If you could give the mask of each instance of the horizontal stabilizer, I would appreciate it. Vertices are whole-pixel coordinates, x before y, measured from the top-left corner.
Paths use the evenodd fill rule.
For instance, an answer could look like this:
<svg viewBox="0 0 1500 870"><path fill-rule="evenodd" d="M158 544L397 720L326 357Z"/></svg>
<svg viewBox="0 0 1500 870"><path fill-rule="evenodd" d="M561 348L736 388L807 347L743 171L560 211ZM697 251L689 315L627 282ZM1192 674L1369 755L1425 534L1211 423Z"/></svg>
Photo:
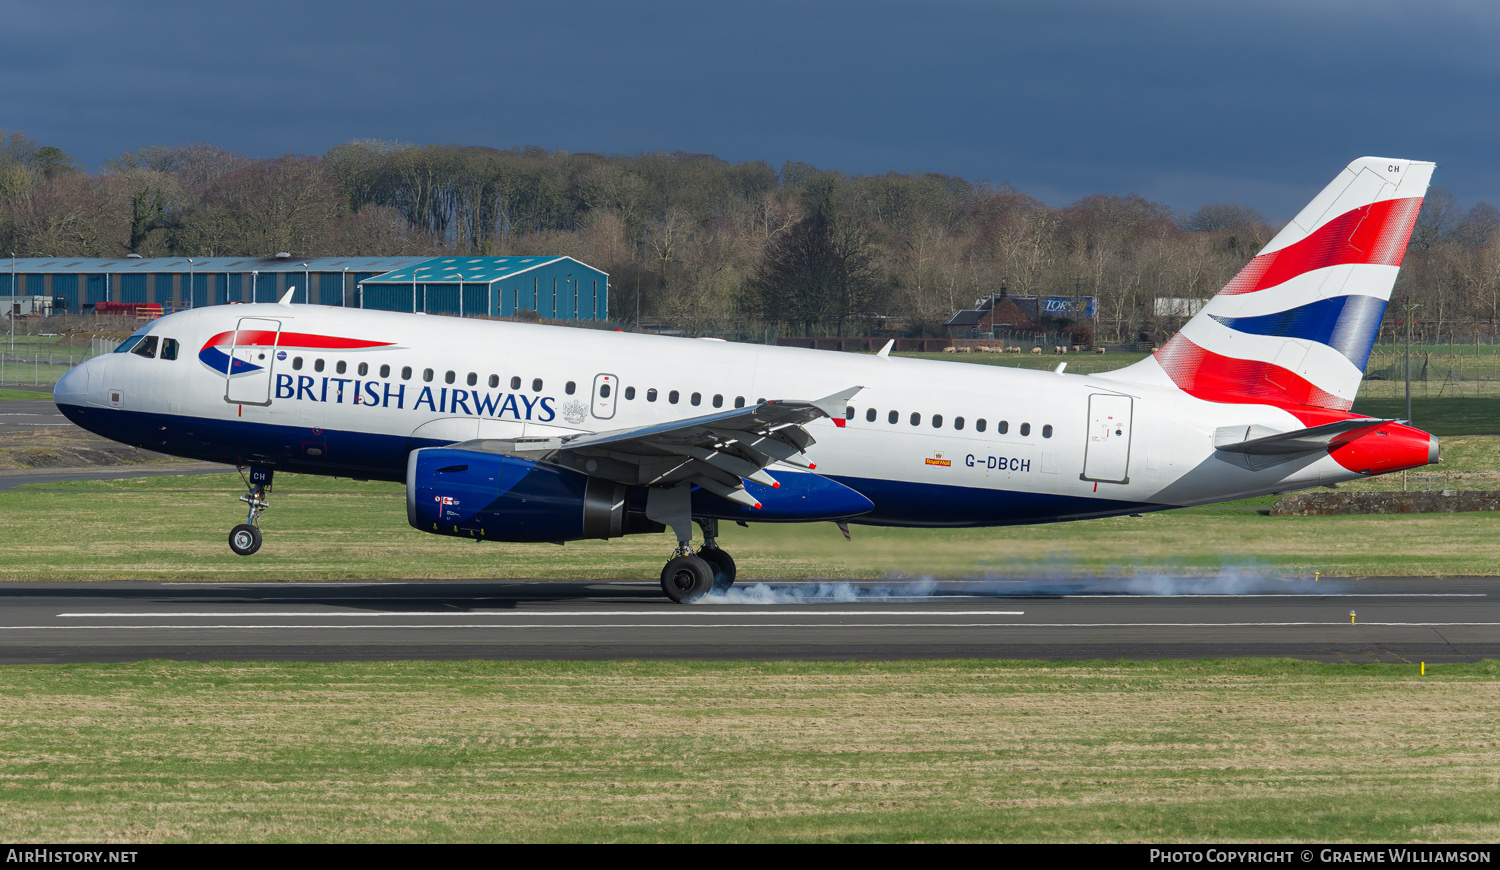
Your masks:
<svg viewBox="0 0 1500 870"><path fill-rule="evenodd" d="M1314 452L1326 449L1335 437L1348 432L1374 427L1396 421L1377 418L1356 418L1288 432L1276 432L1261 425L1224 427L1215 430L1215 448L1220 451L1252 455L1285 455Z"/></svg>

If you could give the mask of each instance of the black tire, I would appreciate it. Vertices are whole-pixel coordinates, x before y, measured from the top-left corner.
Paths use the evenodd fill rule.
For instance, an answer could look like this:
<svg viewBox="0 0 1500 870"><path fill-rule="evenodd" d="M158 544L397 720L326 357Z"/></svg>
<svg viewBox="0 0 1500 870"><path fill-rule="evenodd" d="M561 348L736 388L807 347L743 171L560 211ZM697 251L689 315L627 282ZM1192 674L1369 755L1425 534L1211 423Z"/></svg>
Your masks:
<svg viewBox="0 0 1500 870"><path fill-rule="evenodd" d="M258 527L247 524L241 524L234 527L229 534L229 546L237 555L248 556L258 551L262 543L262 536Z"/></svg>
<svg viewBox="0 0 1500 870"><path fill-rule="evenodd" d="M706 548L698 550L698 556L709 563L714 573L713 591L722 592L733 586L736 578L736 565L731 556L724 550L717 548Z"/></svg>
<svg viewBox="0 0 1500 870"><path fill-rule="evenodd" d="M677 603L690 603L697 600L712 590L714 582L714 572L712 566L705 560L695 555L676 556L667 563L662 572L661 579L662 589L669 599Z"/></svg>

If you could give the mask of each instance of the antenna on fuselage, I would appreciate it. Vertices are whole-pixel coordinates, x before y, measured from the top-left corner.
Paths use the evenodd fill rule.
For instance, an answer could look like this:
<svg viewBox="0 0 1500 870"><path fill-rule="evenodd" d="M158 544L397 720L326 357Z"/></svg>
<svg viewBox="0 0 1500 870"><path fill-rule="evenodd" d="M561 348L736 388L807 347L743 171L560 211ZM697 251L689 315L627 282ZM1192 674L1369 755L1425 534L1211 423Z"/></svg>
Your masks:
<svg viewBox="0 0 1500 870"><path fill-rule="evenodd" d="M287 291L279 301L279 304L286 305L291 305L296 288L293 284Z"/></svg>

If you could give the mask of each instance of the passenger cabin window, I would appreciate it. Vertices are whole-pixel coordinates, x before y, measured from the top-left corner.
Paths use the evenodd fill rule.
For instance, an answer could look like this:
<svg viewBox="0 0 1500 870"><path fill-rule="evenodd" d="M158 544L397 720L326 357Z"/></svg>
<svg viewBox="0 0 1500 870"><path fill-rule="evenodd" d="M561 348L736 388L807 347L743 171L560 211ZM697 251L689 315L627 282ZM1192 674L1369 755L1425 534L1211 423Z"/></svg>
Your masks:
<svg viewBox="0 0 1500 870"><path fill-rule="evenodd" d="M720 394L715 394L712 401L713 408L721 408L723 405L723 396Z"/></svg>
<svg viewBox="0 0 1500 870"><path fill-rule="evenodd" d="M608 398L611 393L611 388L609 384L602 384L599 388L599 396L602 398Z"/></svg>
<svg viewBox="0 0 1500 870"><path fill-rule="evenodd" d="M921 415L919 412L912 412L910 416L910 423L912 426L916 426L920 425Z"/></svg>
<svg viewBox="0 0 1500 870"><path fill-rule="evenodd" d="M890 424L896 424L899 419L899 412L895 410L891 410L888 415L888 420Z"/></svg>
<svg viewBox="0 0 1500 870"><path fill-rule="evenodd" d="M646 395L646 400L653 403L657 400L658 392L655 388L649 388Z"/></svg>
<svg viewBox="0 0 1500 870"><path fill-rule="evenodd" d="M513 376L510 381L510 388L513 390L519 390L521 387L521 378L518 376Z"/></svg>
<svg viewBox="0 0 1500 870"><path fill-rule="evenodd" d="M568 381L565 385L565 393L568 395L573 395L576 390L576 383L573 381Z"/></svg>
<svg viewBox="0 0 1500 870"><path fill-rule="evenodd" d="M445 383L450 384L455 383L456 378L456 374L453 370L448 370L445 374Z"/></svg>
<svg viewBox="0 0 1500 870"><path fill-rule="evenodd" d="M433 382L435 374L434 370L430 368L426 368L423 372L423 382Z"/></svg>
<svg viewBox="0 0 1500 870"><path fill-rule="evenodd" d="M368 375L369 367L368 363L360 362L357 368L358 375L362 377Z"/></svg>
<svg viewBox="0 0 1500 870"><path fill-rule="evenodd" d="M996 430L997 434L1006 434L1008 431L1008 421L1003 420L996 423Z"/></svg>
<svg viewBox="0 0 1500 870"><path fill-rule="evenodd" d="M531 387L534 392L541 392L543 388L543 383L542 379L539 378L533 379Z"/></svg>
<svg viewBox="0 0 1500 870"><path fill-rule="evenodd" d="M318 372L324 371L325 366L325 361L321 358L317 358L314 362L314 370Z"/></svg>
<svg viewBox="0 0 1500 870"><path fill-rule="evenodd" d="M743 396L736 396L734 406L736 408L741 408L745 407L746 401Z"/></svg>
<svg viewBox="0 0 1500 870"><path fill-rule="evenodd" d="M477 373L471 372L467 374L466 382L468 386L476 386L478 381Z"/></svg>
<svg viewBox="0 0 1500 870"><path fill-rule="evenodd" d="M932 422L932 426L935 428L941 428L943 419L942 415L933 415Z"/></svg>
<svg viewBox="0 0 1500 870"><path fill-rule="evenodd" d="M846 406L845 415L845 420L852 420L855 415L855 410L853 406Z"/></svg>
<svg viewBox="0 0 1500 870"><path fill-rule="evenodd" d="M1029 436L1031 428L1030 424L1027 422L1023 422L1020 426L1019 434L1023 436Z"/></svg>
<svg viewBox="0 0 1500 870"><path fill-rule="evenodd" d="M347 369L347 365L345 361L341 360L336 363L336 373L341 374L346 373Z"/></svg>
<svg viewBox="0 0 1500 870"><path fill-rule="evenodd" d="M679 400L679 392L673 389L668 396L668 400L670 404L677 404Z"/></svg>
<svg viewBox="0 0 1500 870"><path fill-rule="evenodd" d="M1042 438L1051 438L1053 434L1053 428L1051 424L1048 424L1043 426L1042 433Z"/></svg>
<svg viewBox="0 0 1500 870"><path fill-rule="evenodd" d="M965 424L964 418L960 416L954 419L953 424L955 430L961 430L964 428Z"/></svg>
<svg viewBox="0 0 1500 870"><path fill-rule="evenodd" d="M985 432L987 425L985 418L981 418L976 420L975 427L976 431L981 432Z"/></svg>
<svg viewBox="0 0 1500 870"><path fill-rule="evenodd" d="M490 374L488 381L488 386L491 388L497 388L499 385L499 379L498 375Z"/></svg>
<svg viewBox="0 0 1500 870"><path fill-rule="evenodd" d="M413 370L411 366L404 366L401 375L402 380L409 380L412 378Z"/></svg>
<svg viewBox="0 0 1500 870"><path fill-rule="evenodd" d="M632 386L625 388L624 396L626 400L632 400L635 398L636 388Z"/></svg>
<svg viewBox="0 0 1500 870"><path fill-rule="evenodd" d="M697 406L701 404L701 393L693 392L690 398L690 405Z"/></svg>
<svg viewBox="0 0 1500 870"><path fill-rule="evenodd" d="M877 411L873 407L866 410L866 420L869 422L875 422L877 415Z"/></svg>
<svg viewBox="0 0 1500 870"><path fill-rule="evenodd" d="M379 373L380 378L389 378L391 369L388 364L383 364L380 368Z"/></svg>
<svg viewBox="0 0 1500 870"><path fill-rule="evenodd" d="M293 358L292 362L292 366L293 370L301 370L303 366L303 359L299 356Z"/></svg>
<svg viewBox="0 0 1500 870"><path fill-rule="evenodd" d="M157 336L147 335L129 352L147 358L155 358L159 340Z"/></svg>

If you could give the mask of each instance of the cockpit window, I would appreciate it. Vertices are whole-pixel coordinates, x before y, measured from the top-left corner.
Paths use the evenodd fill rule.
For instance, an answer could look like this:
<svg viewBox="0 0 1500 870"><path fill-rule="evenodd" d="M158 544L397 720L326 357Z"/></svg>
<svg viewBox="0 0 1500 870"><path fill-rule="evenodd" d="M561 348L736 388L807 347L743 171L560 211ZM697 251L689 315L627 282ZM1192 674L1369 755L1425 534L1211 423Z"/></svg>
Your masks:
<svg viewBox="0 0 1500 870"><path fill-rule="evenodd" d="M150 324L141 328L118 345L114 352L119 353L129 353L143 339L150 328Z"/></svg>
<svg viewBox="0 0 1500 870"><path fill-rule="evenodd" d="M130 352L148 358L155 358L159 339L157 336L148 335L143 337Z"/></svg>
<svg viewBox="0 0 1500 870"><path fill-rule="evenodd" d="M163 360L177 360L179 351L179 341L169 338L164 338L162 341L159 358Z"/></svg>

